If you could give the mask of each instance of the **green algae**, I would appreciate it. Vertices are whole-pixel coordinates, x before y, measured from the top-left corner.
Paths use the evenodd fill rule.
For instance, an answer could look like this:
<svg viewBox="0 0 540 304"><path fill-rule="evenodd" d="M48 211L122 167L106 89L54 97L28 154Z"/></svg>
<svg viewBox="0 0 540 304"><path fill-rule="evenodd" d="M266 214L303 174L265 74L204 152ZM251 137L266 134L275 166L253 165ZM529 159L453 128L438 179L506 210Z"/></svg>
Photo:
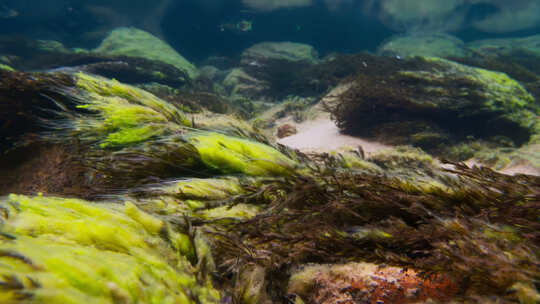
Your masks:
<svg viewBox="0 0 540 304"><path fill-rule="evenodd" d="M245 61L261 59L277 59L292 62L301 61L316 62L318 59L318 55L313 46L306 44L290 42L263 42L254 45L247 49L242 54L242 59Z"/></svg>
<svg viewBox="0 0 540 304"><path fill-rule="evenodd" d="M529 186L522 180L510 181L508 185L499 186L499 177L477 186L470 181L459 184L447 175L440 177L435 174L436 161L420 150L403 147L365 159L360 150L344 154L306 156L285 150L279 151L234 126L222 133L212 130L211 120L203 131L198 123L185 125L191 122L164 102L113 81L107 81L76 73L77 85L71 93L67 87L62 92L77 99L77 112L65 107L67 124L78 128L56 130L61 137L79 140L94 150L107 153L100 161L115 167L125 165L127 172L139 171L141 177L154 177L154 172L140 169L135 164L157 159L178 166L202 165L201 169L212 169L194 178L173 171L163 178L183 178L150 186L138 186L123 204L91 204L83 201L57 198L39 198L39 203L14 203L8 208L10 215L2 229L4 244L19 244L0 259L27 265L14 251L46 268L47 273L62 278L49 280L38 276L6 272L4 280L8 286L24 286L24 292L37 299L54 303L76 301L91 302L102 296L105 302L143 302L168 303L170 289L178 290L175 303L212 303L218 296L207 276L210 272L228 284L236 284L235 300L253 303L262 301L269 284L277 284L268 271L287 272L289 265L301 264L313 259L325 262L363 259L438 272L446 271L466 275L472 274L475 282L494 282L501 292L507 289L509 280L528 282L529 276L515 265L521 260L527 263L535 257L520 256L519 251L492 243L527 245L529 231L513 222L500 224L497 215L519 210L524 206L498 206L490 202L515 202L515 197L530 196L530 192L518 189ZM475 258L485 244L490 246L496 264L509 268L518 275L501 283L499 272L494 277L482 278L477 274L494 269ZM485 209L496 224L466 221ZM50 249L53 262L26 249L26 243L37 251ZM123 153L138 153L148 158L136 158L134 163L124 163ZM47 287L47 292L66 299L45 298L36 291ZM264 265L258 269L235 272L239 265ZM464 246L456 249L444 247L448 239ZM503 258L507 251L518 257L506 264ZM6 297L23 296L14 288L5 293ZM219 242L228 238L238 242L228 247ZM118 255L97 266L92 262L107 259L109 253ZM470 267L460 261L468 257L477 263ZM147 132L137 135L136 130L149 125L150 136ZM81 99L88 96L96 98L85 104ZM74 265L78 272L71 272L66 265ZM138 136L120 137L124 131ZM31 243L36 238L46 239L43 243ZM60 261L60 252L66 252L67 258ZM113 110L105 106L110 97ZM467 171L464 175L483 180ZM26 197L12 196L12 202ZM231 283L231 271L238 282ZM58 296L58 289L67 290ZM510 192L512 197L500 197ZM151 282L140 291L145 282Z"/></svg>
<svg viewBox="0 0 540 304"><path fill-rule="evenodd" d="M201 178L187 179L170 183L167 185L159 188L159 190L166 194L173 195L178 198L183 199L212 200L225 199L233 195L237 195L244 192L240 184L240 178L230 177L229 178L199 179Z"/></svg>
<svg viewBox="0 0 540 304"><path fill-rule="evenodd" d="M0 70L15 71L15 69L14 69L8 65L4 64L0 64Z"/></svg>
<svg viewBox="0 0 540 304"><path fill-rule="evenodd" d="M130 145L145 141L152 137L173 133L181 125L190 126L190 122L180 110L168 103L143 90L111 80L78 72L75 76L77 92L70 92L79 103L76 108L96 113L93 115L78 116L68 121L72 130L86 139L99 142L101 148Z"/></svg>
<svg viewBox="0 0 540 304"><path fill-rule="evenodd" d="M450 57L465 57L470 56L470 52L465 47L465 43L461 40L455 37L445 34L438 33L434 34L413 34L415 33L401 36L393 37L384 42L377 50L377 53L383 55L390 55L403 57L426 56L432 56L445 58Z"/></svg>
<svg viewBox="0 0 540 304"><path fill-rule="evenodd" d="M1 204L4 211L3 223L1 227L2 237L0 244L0 280L6 285L0 291L1 303L14 303L21 299L31 303L137 303L218 303L219 293L205 280L198 280L184 253L193 249L188 238L170 230L168 224L153 216L140 211L132 203L120 204L94 204L81 200L38 196L34 197L12 195L2 200Z"/></svg>
<svg viewBox="0 0 540 304"><path fill-rule="evenodd" d="M268 145L228 136L219 133L211 132L204 133L195 133L189 137L189 141L196 147L202 161L208 166L219 170L225 173L242 173L254 176L281 175L289 175L295 167L295 163L284 155Z"/></svg>
<svg viewBox="0 0 540 304"><path fill-rule="evenodd" d="M463 65L455 62L440 58L434 57L423 57L428 62L433 62L441 65L447 71L442 74L432 73L428 73L420 77L425 79L439 75L442 77L448 77L448 75L463 77L484 88L482 96L485 101L484 106L492 110L514 111L526 108L534 104L534 97L517 81L511 78L505 73Z"/></svg>
<svg viewBox="0 0 540 304"><path fill-rule="evenodd" d="M171 65L188 74L190 78L196 78L199 73L196 67L182 56L176 52L173 48L163 41L147 32L134 28L117 28L110 33L94 51L94 52L117 56L121 55L125 56L140 57L163 62Z"/></svg>
<svg viewBox="0 0 540 304"><path fill-rule="evenodd" d="M207 130L194 129L194 119L188 119L185 113L172 105L143 90L111 80L85 74L79 73L74 75L75 88L59 88L67 98L76 102L76 113L63 105L60 114L66 119L53 125L59 131L52 136L45 136L45 140L66 142L72 140L81 141L92 146L92 153L97 156L90 159L109 174L118 169L124 174L129 170L132 177L139 170L157 171L158 176L168 168L183 168L187 170L198 170L202 169L220 172L224 174L239 173L250 175L290 175L295 169L297 164L274 148L263 143L267 141L252 128L231 118L211 118L200 116L201 127ZM210 131L215 128L224 128L224 134ZM137 155L141 161L133 162L134 157L125 157L125 155Z"/></svg>
<svg viewBox="0 0 540 304"><path fill-rule="evenodd" d="M338 95L328 107L339 128L347 134L363 136L392 145L400 145L411 144L437 156L459 161L464 160L479 152L466 145L479 141L491 149L512 146L518 147L536 140L540 127L540 109L534 98L521 83L504 73L466 65L435 57L416 57L410 59L394 60L394 67L389 66L381 70L381 75L360 71L348 89ZM382 59L378 59L381 65L387 63ZM509 141L500 141L504 137Z"/></svg>

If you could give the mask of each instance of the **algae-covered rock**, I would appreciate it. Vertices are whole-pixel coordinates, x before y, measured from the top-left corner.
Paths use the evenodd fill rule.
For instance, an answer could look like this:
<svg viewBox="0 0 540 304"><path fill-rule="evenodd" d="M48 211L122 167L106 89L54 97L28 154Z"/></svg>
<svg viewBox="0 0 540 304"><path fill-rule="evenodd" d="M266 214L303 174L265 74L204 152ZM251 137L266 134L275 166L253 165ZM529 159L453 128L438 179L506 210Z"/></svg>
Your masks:
<svg viewBox="0 0 540 304"><path fill-rule="evenodd" d="M139 210L132 203L118 204L94 204L81 200L38 196L34 197L12 195L0 201L3 210L0 243L0 270L2 286L0 297L1 303L194 303L219 303L219 294L206 279L198 279L193 268L181 251L181 247L191 247L189 239L171 230L166 222Z"/></svg>
<svg viewBox="0 0 540 304"><path fill-rule="evenodd" d="M525 51L530 52L534 54L540 55L540 35L533 35L533 36L514 38L509 38L489 39L474 41L467 44L467 47L473 51L484 55L499 54L507 54L511 53L515 51Z"/></svg>
<svg viewBox="0 0 540 304"><path fill-rule="evenodd" d="M188 74L192 78L199 76L196 67L179 54L170 46L158 38L144 31L134 28L118 28L111 32L94 51L99 53L103 53L107 55L141 57L164 62L172 65Z"/></svg>
<svg viewBox="0 0 540 304"><path fill-rule="evenodd" d="M2 172L3 189L36 189L48 192L65 194L67 189L80 189L83 193L105 191L100 187L106 184L112 187L126 189L134 185L148 183L148 177L165 179L187 177L205 177L224 174L273 175L288 175L293 173L298 164L271 146L267 145L268 141L247 123L226 115L203 113L196 115L188 114L177 107L141 89L103 78L82 73L70 74L34 74L3 72L5 77L0 90L2 115L7 123L2 129L0 147L7 150L20 145L20 153L13 152L3 163L10 163L9 159L20 159L14 163L24 162L17 155L39 156L24 151L21 136L30 130L39 135L31 137L30 143L38 141L43 146L53 145L59 148L45 151L63 151L49 155L53 158L47 164L56 164L69 171L50 179L42 177L47 171L58 172L41 168L29 174ZM27 184L23 187L14 186L15 180L24 180L29 182L37 180L50 181L63 181L61 187L49 186L48 182L35 185ZM27 163L45 164L40 160ZM65 152L69 157L61 156ZM70 185L70 180L77 184Z"/></svg>
<svg viewBox="0 0 540 304"><path fill-rule="evenodd" d="M247 74L243 69L239 68L235 68L230 71L225 77L222 83L223 85L231 95L237 95L249 97L256 96L260 95L264 90L268 88L269 84L261 80L255 78Z"/></svg>
<svg viewBox="0 0 540 304"><path fill-rule="evenodd" d="M366 303L388 302L393 303L400 303L423 302L429 298L433 300L446 301L452 298L457 292L457 284L446 278L440 276L428 278L423 278L417 273L411 269L407 270L395 267L382 267L378 265L367 263L349 263L347 264L321 265L314 264L310 265L303 265L291 275L288 285L288 292L302 298L306 303L314 303L327 304L343 301L350 303L361 300Z"/></svg>
<svg viewBox="0 0 540 304"><path fill-rule="evenodd" d="M37 51L44 52L50 52L66 54L74 53L75 51L72 50L65 47L61 42L52 40L38 40L34 43L36 43L36 47ZM78 49L81 51L83 50Z"/></svg>
<svg viewBox="0 0 540 304"><path fill-rule="evenodd" d="M245 50L241 56L241 73L236 73L235 78L230 77L231 80L239 79L240 85L235 86L239 89L249 92L252 96L244 95L253 99L253 92L258 93L255 97L272 101L285 99L287 95L310 96L316 95L323 85L319 85L319 81L314 79L314 75L318 75L317 71L310 71L311 68L318 63L318 58L317 53L311 45L289 42L264 42L255 45ZM247 73L248 77L243 76Z"/></svg>
<svg viewBox="0 0 540 304"><path fill-rule="evenodd" d="M99 163L107 176L116 170L147 173L154 171L158 176L168 171L164 168L186 173L195 170L228 173L242 173L250 175L290 175L295 169L296 163L270 146L241 136L249 133L249 129L238 132L221 133L207 130L197 130L186 114L178 108L143 90L112 80L80 73L71 76L75 82L75 87L63 89L68 99L75 103L76 112L81 111L86 114L74 113L65 106L59 113L65 119L50 123L58 131L52 136L44 136L45 140L59 143L77 140L92 146L94 156L86 160L88 164Z"/></svg>
<svg viewBox="0 0 540 304"><path fill-rule="evenodd" d="M397 63L394 69L383 70L381 75L359 75L354 85L341 95L336 105L329 105L339 127L346 133L373 137L384 142L395 144L413 144L433 153L448 156L445 151L456 144L475 139L482 139L499 146L501 136L506 138L513 144L519 146L525 144L540 132L538 116L540 110L533 97L521 84L504 73L468 66L447 60L434 57L425 57Z"/></svg>
<svg viewBox="0 0 540 304"><path fill-rule="evenodd" d="M257 64L257 60L266 60L271 59L288 61L292 62L301 61L315 62L318 58L317 51L311 46L306 44L290 42L263 42L254 45L244 51L241 56L242 63L254 65Z"/></svg>
<svg viewBox="0 0 540 304"><path fill-rule="evenodd" d="M400 36L391 39L387 41L378 48L377 53L383 55L390 55L403 57L422 56L447 58L448 57L465 57L469 55L469 53L465 48L465 43L458 38L445 34L410 34L412 35Z"/></svg>

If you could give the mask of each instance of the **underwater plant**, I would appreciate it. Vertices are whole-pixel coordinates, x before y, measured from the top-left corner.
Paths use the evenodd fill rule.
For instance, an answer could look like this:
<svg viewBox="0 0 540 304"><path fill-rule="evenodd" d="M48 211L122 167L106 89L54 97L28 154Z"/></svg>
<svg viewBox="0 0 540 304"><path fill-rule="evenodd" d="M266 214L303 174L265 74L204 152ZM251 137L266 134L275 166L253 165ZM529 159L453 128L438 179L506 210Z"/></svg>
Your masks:
<svg viewBox="0 0 540 304"><path fill-rule="evenodd" d="M508 176L483 168L471 168L459 163L451 163L444 169L431 157L418 149L401 148L367 157L360 150L347 153L307 154L273 145L251 126L227 116L215 114L191 114L141 89L112 80L87 74L29 73L2 71L4 77L0 85L0 98L7 113L21 112L11 120L15 126L29 122L38 127L34 134L24 129L6 142L19 141L3 157L40 145L58 147L61 155L75 154L63 160L77 166L75 182L95 186L93 201L67 198L60 188L54 197L13 195L0 199L0 250L0 300L59 303L85 301L117 302L230 303L266 303L315 299L304 294L288 295L290 286L301 286L298 269L314 264L348 265L365 262L409 268L436 287L434 275L452 281L449 298L466 301L480 297L490 297L504 301L533 302L539 297L534 285L540 279L539 242L540 179L525 175ZM526 90L509 82L507 90L512 94L521 92L524 104L517 102L517 110L528 107ZM445 60L399 62L401 68L422 64L448 66ZM394 59L386 58L376 64L393 72ZM492 76L489 71L475 71L477 77ZM366 71L377 71L368 61ZM497 74L504 83L509 78ZM14 96L25 96L16 102Z"/></svg>
<svg viewBox="0 0 540 304"><path fill-rule="evenodd" d="M453 164L454 168L434 174L423 171L431 177L431 181L410 180L352 170L341 170L331 164L330 158L321 171L310 177L296 177L268 188L257 198L268 205L267 211L245 220L217 229L215 251L224 271L234 269L239 272L245 264L259 265L266 270L266 282L277 282L296 265L345 263L363 261L386 265L396 265L421 271L426 276L442 274L458 284L463 300L479 295L515 298L525 303L534 303L539 296L533 289L540 275L538 222L540 197L540 178L531 176L507 176L487 169L469 168L461 164ZM283 285L268 283L278 295L286 292ZM529 299L517 291L521 283L531 292Z"/></svg>
<svg viewBox="0 0 540 304"><path fill-rule="evenodd" d="M537 117L540 110L533 96L517 81L500 72L471 67L443 59L417 57L407 60L389 58L381 61L396 62L396 66L381 70L380 75L373 75L366 71L359 71L357 76L347 79L351 86L331 103L327 103L327 108L332 114L339 128L345 133L369 137L385 142L398 145L409 144L416 146L436 155L452 158L456 160L465 160L449 153L452 147L474 139L482 139L488 147L499 146L501 136L507 138L513 145L520 146L534 139L540 129Z"/></svg>
<svg viewBox="0 0 540 304"><path fill-rule="evenodd" d="M188 261L187 257L201 251L197 246L203 240L192 240L186 235L173 231L167 223L154 216L143 212L130 202L123 204L95 204L84 200L40 196L30 197L19 195L11 195L0 200L0 207L2 211L0 234L0 282L1 286L0 301L4 303L80 303L84 302L101 303L219 303L219 292L212 287L211 282Z"/></svg>

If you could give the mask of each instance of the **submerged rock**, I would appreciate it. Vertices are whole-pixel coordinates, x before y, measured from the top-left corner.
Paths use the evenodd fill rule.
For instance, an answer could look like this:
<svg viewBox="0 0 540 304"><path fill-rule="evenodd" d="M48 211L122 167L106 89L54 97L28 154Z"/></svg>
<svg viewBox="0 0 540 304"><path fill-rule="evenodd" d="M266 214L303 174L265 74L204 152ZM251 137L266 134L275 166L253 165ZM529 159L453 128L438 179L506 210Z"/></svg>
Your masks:
<svg viewBox="0 0 540 304"><path fill-rule="evenodd" d="M502 55L511 53L517 51L526 51L540 56L540 35L528 36L530 37L512 38L488 39L484 40L474 41L467 44L468 48L477 53L484 55Z"/></svg>
<svg viewBox="0 0 540 304"><path fill-rule="evenodd" d="M388 70L379 76L359 74L353 85L345 93L341 94L337 103L330 107L339 127L346 133L371 137L390 144L411 144L445 157L456 157L448 154L449 148L457 144L476 139L481 139L496 146L500 142L500 136L507 138L511 144L518 146L525 144L540 132L540 123L538 119L539 108L534 99L521 84L502 73L468 66L442 59L428 57L411 61L395 67L394 71Z"/></svg>
<svg viewBox="0 0 540 304"><path fill-rule="evenodd" d="M417 272L394 267L380 267L374 264L364 263L348 263L350 264L322 265L305 265L296 270L292 275L288 285L288 294L294 294L302 298L305 302L310 303L330 304L335 303L377 303L381 302L398 304L423 302L429 299L445 302L453 298L458 292L457 284L450 279L438 276L422 278Z"/></svg>
<svg viewBox="0 0 540 304"><path fill-rule="evenodd" d="M311 46L306 44L290 42L263 42L254 45L244 51L241 56L242 63L248 65L257 65L259 60L267 60L271 59L276 60L281 60L293 62L302 61L306 61L314 63L318 60L318 55L316 50Z"/></svg>
<svg viewBox="0 0 540 304"><path fill-rule="evenodd" d="M296 128L293 125L289 124L286 124L282 125L277 128L277 132L276 136L280 139L286 137L296 134L298 132Z"/></svg>
<svg viewBox="0 0 540 304"><path fill-rule="evenodd" d="M254 98L264 93L264 91L268 89L269 84L266 82L255 78L247 74L243 69L239 68L235 68L230 71L225 77L222 84L230 95L237 95L249 98Z"/></svg>
<svg viewBox="0 0 540 304"><path fill-rule="evenodd" d="M195 66L175 51L173 48L163 41L147 32L134 28L119 28L112 31L93 52L101 53L112 56L127 56L140 57L148 59L160 61L171 65L187 73L192 78L196 78L199 72Z"/></svg>
<svg viewBox="0 0 540 304"><path fill-rule="evenodd" d="M407 57L422 56L448 58L449 57L465 57L470 55L465 47L465 43L458 38L445 34L414 34L412 35L400 36L390 39L384 43L378 48L377 53L383 55L399 56L404 58Z"/></svg>
<svg viewBox="0 0 540 304"><path fill-rule="evenodd" d="M140 55L125 54L121 55L107 54L81 49L70 49L56 41L33 40L29 39L3 38L4 46L0 50L4 55L0 59L4 63L19 71L42 71L70 73L81 71L116 79L120 81L132 84L137 84L154 82L179 88L191 82L190 76L184 68L174 65L175 62L166 62L158 58L151 58Z"/></svg>
<svg viewBox="0 0 540 304"><path fill-rule="evenodd" d="M224 79L223 84L230 94L252 99L259 99L271 101L281 100L288 95L305 95L307 91L311 91L307 94L313 94L314 88L309 88L310 82L308 78L308 69L318 61L316 50L311 45L288 42L264 42L255 45L245 50L241 56L240 67L232 69Z"/></svg>

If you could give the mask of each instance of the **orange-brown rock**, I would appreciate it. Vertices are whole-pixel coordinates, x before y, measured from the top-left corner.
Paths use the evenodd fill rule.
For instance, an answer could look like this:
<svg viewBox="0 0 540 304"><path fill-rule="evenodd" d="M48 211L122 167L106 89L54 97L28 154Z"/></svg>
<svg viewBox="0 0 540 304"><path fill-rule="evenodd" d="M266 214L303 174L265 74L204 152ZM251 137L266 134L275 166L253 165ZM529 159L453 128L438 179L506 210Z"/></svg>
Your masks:
<svg viewBox="0 0 540 304"><path fill-rule="evenodd" d="M282 138L287 137L293 135L297 133L297 128L290 124L285 124L280 126L279 126L277 130L277 135L275 135L279 138Z"/></svg>
<svg viewBox="0 0 540 304"><path fill-rule="evenodd" d="M299 295L305 303L332 304L338 303L343 304L368 303L373 304L391 303L396 304L422 302L431 299L440 302L450 301L458 292L458 285L451 279L441 276L422 277L413 270L405 270L401 268L362 263L351 263L343 265L314 265L305 267L293 275L289 283L289 293Z"/></svg>

